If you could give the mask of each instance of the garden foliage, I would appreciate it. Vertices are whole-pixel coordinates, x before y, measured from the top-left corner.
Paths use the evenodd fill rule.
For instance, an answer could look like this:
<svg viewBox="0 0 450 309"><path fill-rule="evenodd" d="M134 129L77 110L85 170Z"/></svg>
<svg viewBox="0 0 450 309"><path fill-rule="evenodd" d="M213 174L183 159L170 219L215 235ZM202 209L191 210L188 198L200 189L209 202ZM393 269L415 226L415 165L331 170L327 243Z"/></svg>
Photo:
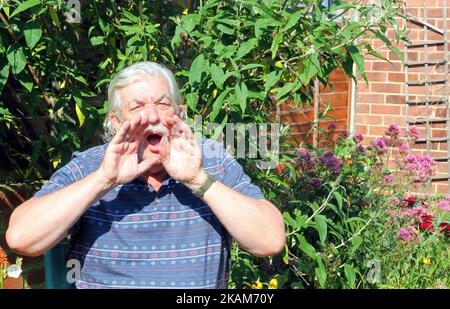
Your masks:
<svg viewBox="0 0 450 309"><path fill-rule="evenodd" d="M139 1L81 1L79 16L75 13L75 23L67 18L68 3L61 0L0 1L0 143L9 145L0 149L2 175L9 178L14 177L48 178L55 169L68 162L73 151L87 148L100 142L101 124L107 109L106 89L113 75L131 63L148 60L164 63L175 72L183 92L188 119L201 114L204 124L217 123L217 132L221 132L227 123L266 123L276 121L276 111L280 104L289 100L295 106L312 102L315 79L328 86L328 75L339 68L353 79L356 72L365 79L364 57L368 54L384 59L368 42L372 39L382 40L388 48L402 57L394 43L405 39L405 32L396 24L401 15L401 1L381 0L372 5L362 1L336 1L328 8L321 1L269 0ZM230 287L306 288L311 287L358 287L377 286L377 276L367 281L367 276L373 269L373 262L387 263L381 255L385 252L393 253L400 244L396 235L388 235L384 221L393 218L384 212L388 198L407 191L411 181L398 183L404 186L401 190L386 183L385 156L391 152L381 150L387 139L378 139L369 150L360 145L359 137L343 136L318 148L288 144L286 139L289 135L289 125L282 126L280 165L276 170L261 170L252 159L240 160L246 170L267 196L284 214L287 230L287 244L283 253L276 257L259 259L234 246ZM440 249L442 238L438 226L445 221L438 214L427 212L433 219L417 219L433 223L434 231L417 231L417 222L400 227L397 219L388 232L414 233L414 239L430 235L434 239L426 242ZM427 159L410 157L411 162L403 160L410 177L427 178L432 164ZM398 272L389 283L395 286L417 286L418 282L404 281L404 270L399 265ZM420 242L411 243L415 261L421 258ZM386 236L393 248L379 243L378 233ZM393 28L397 38L392 42L386 35L388 27ZM434 284L433 278L442 276L437 268L436 272L426 284ZM409 232L401 232L397 228L406 228ZM319 118L328 117L324 111Z"/></svg>

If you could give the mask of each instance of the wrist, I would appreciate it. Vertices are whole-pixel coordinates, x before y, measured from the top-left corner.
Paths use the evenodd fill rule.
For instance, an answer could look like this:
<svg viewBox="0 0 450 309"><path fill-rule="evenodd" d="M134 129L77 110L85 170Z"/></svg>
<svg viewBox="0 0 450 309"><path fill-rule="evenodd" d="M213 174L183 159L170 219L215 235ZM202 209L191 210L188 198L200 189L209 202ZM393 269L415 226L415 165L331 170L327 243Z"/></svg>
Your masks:
<svg viewBox="0 0 450 309"><path fill-rule="evenodd" d="M109 190L118 185L107 177L102 169L102 167L100 167L94 172L95 176L97 182L96 183L100 186L102 190Z"/></svg>
<svg viewBox="0 0 450 309"><path fill-rule="evenodd" d="M197 175L195 178L188 182L184 183L189 189L193 191L197 190L204 184L208 177L207 173L202 169Z"/></svg>

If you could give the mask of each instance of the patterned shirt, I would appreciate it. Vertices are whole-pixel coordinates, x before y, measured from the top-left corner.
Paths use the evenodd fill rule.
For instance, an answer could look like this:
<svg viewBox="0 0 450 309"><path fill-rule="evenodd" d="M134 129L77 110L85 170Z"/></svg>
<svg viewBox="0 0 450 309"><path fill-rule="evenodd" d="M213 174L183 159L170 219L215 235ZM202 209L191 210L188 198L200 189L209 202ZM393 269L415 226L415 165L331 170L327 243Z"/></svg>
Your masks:
<svg viewBox="0 0 450 309"><path fill-rule="evenodd" d="M230 253L231 237L208 206L185 186L171 177L163 182L159 192L154 191L152 187L138 180L118 186L111 190L98 201L91 205L69 232L72 236L73 246L69 257L80 261L81 273L75 284L77 288L226 288L231 264ZM204 169L217 180L243 194L258 199L264 198L259 188L252 184L240 165L219 143L202 138L199 142L202 149ZM107 144L73 154L69 163L54 173L50 179L34 196L37 197L53 192L85 177L100 167Z"/></svg>

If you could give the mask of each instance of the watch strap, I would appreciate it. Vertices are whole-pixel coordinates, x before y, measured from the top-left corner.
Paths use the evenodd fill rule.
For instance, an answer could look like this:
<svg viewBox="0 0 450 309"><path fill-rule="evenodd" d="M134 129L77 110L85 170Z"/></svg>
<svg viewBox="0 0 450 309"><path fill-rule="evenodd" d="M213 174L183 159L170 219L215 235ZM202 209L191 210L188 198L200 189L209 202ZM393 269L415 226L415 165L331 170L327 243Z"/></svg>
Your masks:
<svg viewBox="0 0 450 309"><path fill-rule="evenodd" d="M203 184L197 189L192 191L194 194L200 197L203 197L206 192L216 180L214 177L207 173L207 178Z"/></svg>

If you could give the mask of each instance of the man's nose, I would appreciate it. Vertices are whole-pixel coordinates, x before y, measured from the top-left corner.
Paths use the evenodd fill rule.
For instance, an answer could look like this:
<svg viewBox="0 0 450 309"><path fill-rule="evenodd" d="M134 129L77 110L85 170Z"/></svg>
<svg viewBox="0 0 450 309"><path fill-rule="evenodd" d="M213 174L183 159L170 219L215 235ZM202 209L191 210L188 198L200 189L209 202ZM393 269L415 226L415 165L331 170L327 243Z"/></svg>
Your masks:
<svg viewBox="0 0 450 309"><path fill-rule="evenodd" d="M150 124L153 124L158 123L159 119L159 115L157 109L154 104L149 103L151 104L146 104L145 111L146 114L149 120Z"/></svg>

